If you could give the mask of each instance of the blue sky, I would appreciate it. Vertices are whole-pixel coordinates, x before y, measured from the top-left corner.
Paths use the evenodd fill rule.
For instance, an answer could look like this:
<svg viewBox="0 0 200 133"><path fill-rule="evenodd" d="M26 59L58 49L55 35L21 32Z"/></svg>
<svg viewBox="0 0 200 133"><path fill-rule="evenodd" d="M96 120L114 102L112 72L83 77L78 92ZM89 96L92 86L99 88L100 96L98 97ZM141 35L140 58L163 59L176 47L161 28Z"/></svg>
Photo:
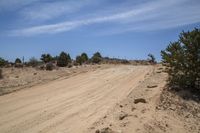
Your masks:
<svg viewBox="0 0 200 133"><path fill-rule="evenodd" d="M70 53L72 57L74 57L82 52L87 52L91 56L94 52L99 51L105 56L132 59L146 59L148 54L151 53L155 55L159 61L160 57L160 51L166 47L169 42L177 40L180 32L183 31L191 30L195 27L200 28L200 0L0 0L0 57L13 61L17 57L21 58L25 56L26 61L31 57L39 58L42 53L49 53L53 55L57 55L62 51Z"/></svg>

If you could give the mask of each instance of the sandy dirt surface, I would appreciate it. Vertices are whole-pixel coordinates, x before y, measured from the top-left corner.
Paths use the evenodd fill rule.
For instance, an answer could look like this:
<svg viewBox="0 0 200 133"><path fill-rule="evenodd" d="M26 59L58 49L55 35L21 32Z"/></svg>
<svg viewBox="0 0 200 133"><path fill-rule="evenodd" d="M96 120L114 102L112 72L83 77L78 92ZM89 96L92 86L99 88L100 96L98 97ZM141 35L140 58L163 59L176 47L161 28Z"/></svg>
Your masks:
<svg viewBox="0 0 200 133"><path fill-rule="evenodd" d="M93 71L97 69L101 69L111 67L108 65L84 65L82 66L69 68L63 67L65 68L58 68L52 71L48 71L42 70L35 68L30 67L18 68L4 68L2 69L3 73L3 79L0 79L0 95L8 94L9 93L23 89L29 88L32 86L39 84L44 84L51 81L58 79L63 77L66 78L82 73L88 72L89 71Z"/></svg>
<svg viewBox="0 0 200 133"><path fill-rule="evenodd" d="M98 69L94 71L90 71L85 73L81 73L75 76L68 78L63 78L52 81L42 85L38 85L33 87L5 95L0 96L0 133L77 133L95 131L95 126L93 129L92 124L96 122L107 114L111 110L115 107L116 103L120 103L123 99L127 99L127 96L136 88L137 92L134 96L140 97L141 93L137 87L145 81L146 76L153 74L153 66L128 66L122 65L120 66L114 66L110 68L102 69ZM145 112L152 108L145 105L137 106L138 112L144 111ZM145 91L147 92L153 92L148 95L153 100L157 93L152 90ZM161 83L159 87L164 86ZM145 119L141 117L141 121ZM140 124L139 120L136 124Z"/></svg>
<svg viewBox="0 0 200 133"><path fill-rule="evenodd" d="M125 99L118 103L116 103L115 107L108 111L107 114L94 123L85 133L200 133L200 104L194 100L191 99L191 95L187 92L179 92L175 94L165 89L167 77L167 74L163 72L163 68L159 66L155 66L153 72L145 76L145 79L136 87L132 91ZM193 97L197 99L197 95L192 95ZM186 95L182 97L178 94L184 95ZM182 98L185 97L185 99Z"/></svg>

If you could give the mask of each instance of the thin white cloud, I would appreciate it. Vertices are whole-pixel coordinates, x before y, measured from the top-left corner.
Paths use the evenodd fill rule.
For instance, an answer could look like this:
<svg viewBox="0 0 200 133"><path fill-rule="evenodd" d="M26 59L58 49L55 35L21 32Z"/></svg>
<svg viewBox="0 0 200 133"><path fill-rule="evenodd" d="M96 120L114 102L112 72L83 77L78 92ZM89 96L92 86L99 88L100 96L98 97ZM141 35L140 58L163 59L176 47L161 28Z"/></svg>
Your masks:
<svg viewBox="0 0 200 133"><path fill-rule="evenodd" d="M97 24L109 22L118 24L118 27L113 27L110 29L117 29L112 31L118 31L119 28L121 33L122 32L138 30L144 31L142 30L155 30L175 27L183 25L195 23L200 22L200 15L198 12L200 8L200 5L195 4L195 3L192 5L188 5L189 0L170 0L168 1L157 1L143 4L138 6L131 10L113 14L106 16L102 16L98 15L97 17L82 19L83 20L68 21L60 23L32 27L19 30L15 30L11 32L12 35L19 36L28 36L42 34L48 34L64 32L72 30L76 28L81 27L87 25ZM127 27L125 28L123 30L123 27Z"/></svg>
<svg viewBox="0 0 200 133"><path fill-rule="evenodd" d="M11 11L16 9L17 8L31 4L31 3L39 1L40 0L0 0L0 12L7 11Z"/></svg>
<svg viewBox="0 0 200 133"><path fill-rule="evenodd" d="M66 15L70 13L72 13L78 11L83 7L89 4L94 3L90 1L92 0L83 0L79 1L60 1L48 2L38 3L32 6L28 7L27 7L20 12L20 13L26 20L33 21L43 21L51 19L53 19L62 15Z"/></svg>
<svg viewBox="0 0 200 133"><path fill-rule="evenodd" d="M144 12L146 12L152 10L152 8L147 8L144 10L145 9L140 9L128 11L126 12L113 15L109 16L93 18L89 19L74 21L66 22L55 24L39 26L28 28L20 30L13 31L12 34L13 35L24 35L28 36L31 35L35 35L45 33L49 33L47 34L53 33L57 33L65 31L68 31L81 26L93 24L97 23L101 23L111 21L122 20L127 18L130 17L138 15Z"/></svg>

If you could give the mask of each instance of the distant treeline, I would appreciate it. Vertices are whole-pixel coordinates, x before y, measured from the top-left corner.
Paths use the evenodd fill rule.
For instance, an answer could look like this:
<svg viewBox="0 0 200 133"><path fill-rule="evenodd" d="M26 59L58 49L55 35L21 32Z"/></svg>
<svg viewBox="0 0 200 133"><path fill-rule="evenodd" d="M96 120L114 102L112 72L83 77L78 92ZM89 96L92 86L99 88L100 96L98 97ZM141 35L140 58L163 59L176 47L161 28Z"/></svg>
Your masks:
<svg viewBox="0 0 200 133"><path fill-rule="evenodd" d="M149 59L145 60L140 60L132 61L124 59L113 58L107 57L103 57L100 52L95 52L91 58L88 57L87 53L83 53L77 56L76 56L75 60L71 58L70 54L65 52L61 52L58 56L52 56L52 55L47 53L41 55L40 60L37 59L33 57L28 60L30 61L24 62L24 59L16 58L15 62L9 62L2 58L0 58L0 67L7 67L11 66L18 67L28 66L35 67L39 66L44 67L47 69L49 68L50 70L53 66L62 67L69 67L76 66L84 64L125 64L132 64L136 63L147 64L151 64L156 62L155 59L155 57L151 54L147 55L149 56Z"/></svg>

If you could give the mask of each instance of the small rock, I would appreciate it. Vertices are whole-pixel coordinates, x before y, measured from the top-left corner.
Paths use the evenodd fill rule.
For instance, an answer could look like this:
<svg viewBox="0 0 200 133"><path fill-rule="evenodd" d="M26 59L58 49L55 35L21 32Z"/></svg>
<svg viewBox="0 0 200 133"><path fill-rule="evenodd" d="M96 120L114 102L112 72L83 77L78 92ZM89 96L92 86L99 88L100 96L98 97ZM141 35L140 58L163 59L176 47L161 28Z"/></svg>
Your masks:
<svg viewBox="0 0 200 133"><path fill-rule="evenodd" d="M100 130L96 130L95 133L115 133L112 131L113 130L108 127L106 128L104 128Z"/></svg>
<svg viewBox="0 0 200 133"><path fill-rule="evenodd" d="M156 105L156 110L161 110L161 107L157 106Z"/></svg>
<svg viewBox="0 0 200 133"><path fill-rule="evenodd" d="M122 127L126 127L127 125L128 124L124 123L120 125Z"/></svg>
<svg viewBox="0 0 200 133"><path fill-rule="evenodd" d="M148 85L147 88L154 88L158 87L158 85Z"/></svg>
<svg viewBox="0 0 200 133"><path fill-rule="evenodd" d="M137 98L139 99L135 99L134 102L135 104L142 103L147 103L145 99L143 98Z"/></svg>
<svg viewBox="0 0 200 133"><path fill-rule="evenodd" d="M120 113L119 120L123 120L124 118L128 117L128 114L121 114Z"/></svg>
<svg viewBox="0 0 200 133"><path fill-rule="evenodd" d="M33 75L37 75L37 73L33 73Z"/></svg>
<svg viewBox="0 0 200 133"><path fill-rule="evenodd" d="M163 71L158 71L155 73L161 73Z"/></svg>
<svg viewBox="0 0 200 133"><path fill-rule="evenodd" d="M133 106L131 110L132 111L136 110L135 106L134 108Z"/></svg>
<svg viewBox="0 0 200 133"><path fill-rule="evenodd" d="M120 105L120 108L123 108L123 105Z"/></svg>
<svg viewBox="0 0 200 133"><path fill-rule="evenodd" d="M175 111L176 109L176 107L173 103L169 109Z"/></svg>
<svg viewBox="0 0 200 133"><path fill-rule="evenodd" d="M144 109L140 112L144 114L146 111L146 109Z"/></svg>
<svg viewBox="0 0 200 133"><path fill-rule="evenodd" d="M190 118L191 116L191 114L189 113L187 114L186 114L185 118Z"/></svg>

